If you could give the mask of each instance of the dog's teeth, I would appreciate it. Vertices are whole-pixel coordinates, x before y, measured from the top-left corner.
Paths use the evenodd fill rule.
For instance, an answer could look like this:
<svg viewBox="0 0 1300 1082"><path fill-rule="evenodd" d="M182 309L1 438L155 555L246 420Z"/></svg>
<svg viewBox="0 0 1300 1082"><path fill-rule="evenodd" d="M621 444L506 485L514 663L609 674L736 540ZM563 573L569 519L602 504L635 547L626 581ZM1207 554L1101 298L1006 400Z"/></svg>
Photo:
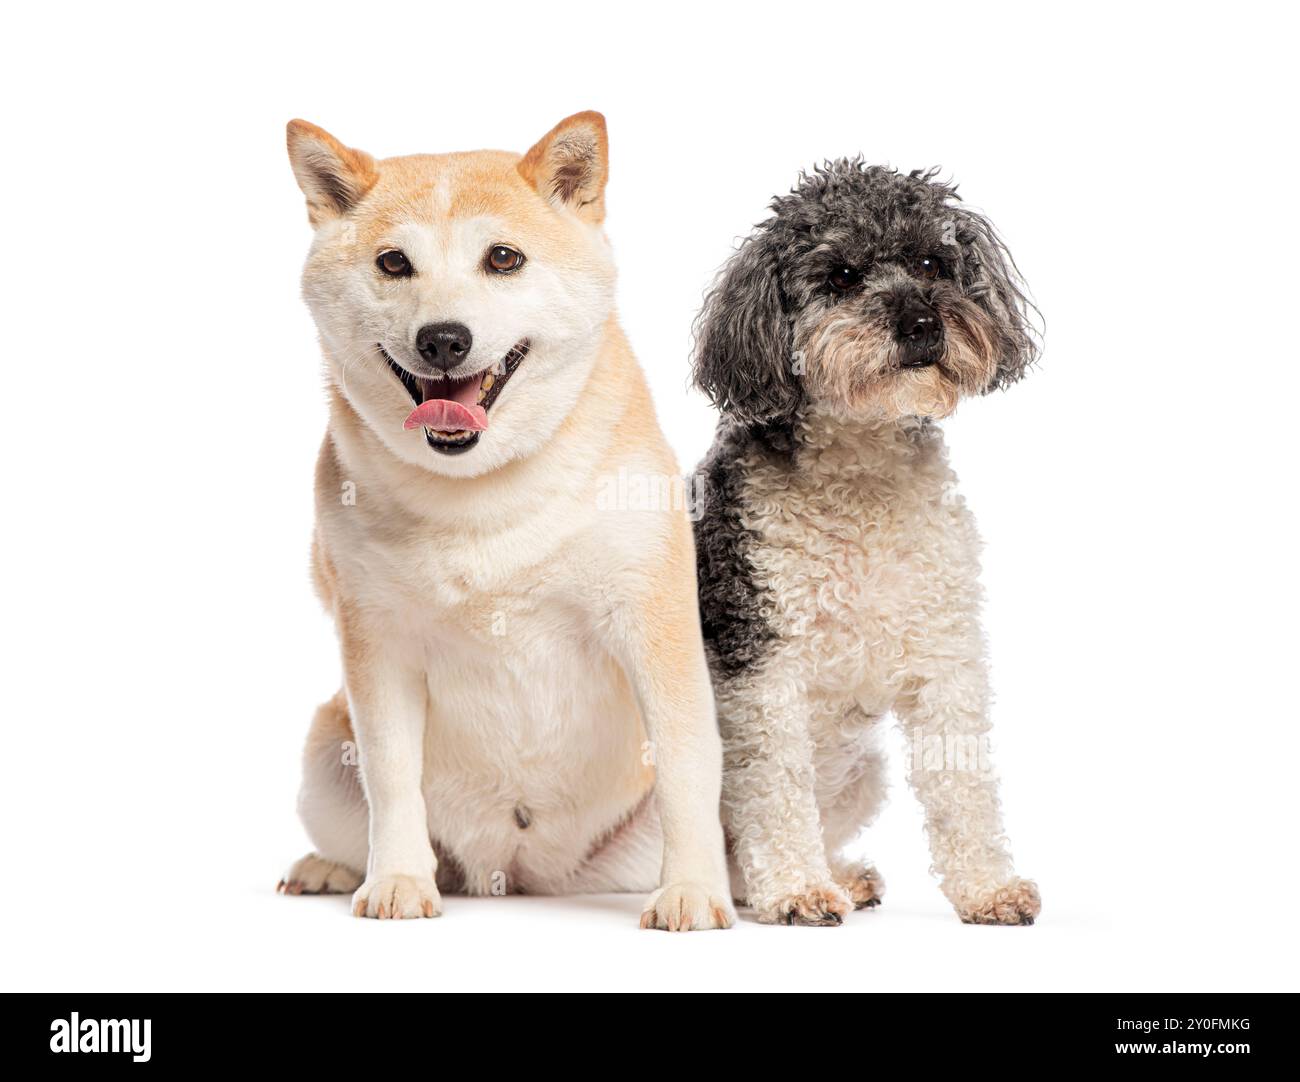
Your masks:
<svg viewBox="0 0 1300 1082"><path fill-rule="evenodd" d="M483 379L481 386L481 390L485 392L493 386L496 376L490 371Z"/></svg>
<svg viewBox="0 0 1300 1082"><path fill-rule="evenodd" d="M446 443L460 443L468 440L474 436L473 430L465 429L449 432L438 430L425 426L424 430L427 436L437 442Z"/></svg>
<svg viewBox="0 0 1300 1082"><path fill-rule="evenodd" d="M477 403L480 404L484 402L487 396L486 390L481 389L478 393L477 399Z"/></svg>
<svg viewBox="0 0 1300 1082"><path fill-rule="evenodd" d="M469 438L472 434L471 430L465 429L452 432L446 432L426 427L425 430L428 435L439 442L458 442Z"/></svg>

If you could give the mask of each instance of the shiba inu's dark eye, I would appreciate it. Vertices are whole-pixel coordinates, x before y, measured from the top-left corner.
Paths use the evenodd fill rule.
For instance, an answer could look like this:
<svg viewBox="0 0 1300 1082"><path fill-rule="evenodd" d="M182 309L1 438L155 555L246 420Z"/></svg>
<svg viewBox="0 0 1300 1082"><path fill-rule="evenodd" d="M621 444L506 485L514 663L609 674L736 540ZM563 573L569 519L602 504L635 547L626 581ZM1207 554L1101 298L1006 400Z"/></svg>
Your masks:
<svg viewBox="0 0 1300 1082"><path fill-rule="evenodd" d="M511 273L519 268L524 263L524 257L522 253L505 245L495 245L487 252L486 263L487 270L501 274Z"/></svg>
<svg viewBox="0 0 1300 1082"><path fill-rule="evenodd" d="M393 277L405 277L410 275L413 270L406 256L399 250L390 250L380 253L376 261L377 266L386 274Z"/></svg>
<svg viewBox="0 0 1300 1082"><path fill-rule="evenodd" d="M841 266L832 271L828 278L828 282L834 290L841 292L851 289L861 281L862 277L861 273L855 269L847 266Z"/></svg>

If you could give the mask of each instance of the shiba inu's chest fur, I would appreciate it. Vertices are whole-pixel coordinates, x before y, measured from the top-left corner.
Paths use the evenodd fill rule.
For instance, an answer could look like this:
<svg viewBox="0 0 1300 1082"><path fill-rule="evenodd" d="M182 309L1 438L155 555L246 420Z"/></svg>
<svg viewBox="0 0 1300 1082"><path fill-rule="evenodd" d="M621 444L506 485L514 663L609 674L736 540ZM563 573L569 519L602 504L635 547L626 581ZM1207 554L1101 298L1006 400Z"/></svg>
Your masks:
<svg viewBox="0 0 1300 1082"><path fill-rule="evenodd" d="M663 516L612 513L597 506L599 480L620 457L638 472L664 468L661 447L618 449L628 418L615 418L637 400L636 387L624 389L625 404L613 392L626 374L617 365L591 378L572 422L594 433L583 452L551 457L546 451L475 483L473 498L465 498L465 481L420 475L387 457L368 454L373 439L340 398L317 468L318 544L328 559L326 597L342 594L383 613L388 648L425 674L427 688L423 783L431 833L441 852L455 861L465 889L489 894L504 882L511 891L560 891L602 838L619 828L653 787L654 772L636 699L620 662L602 644L600 592L608 591L611 617L619 586L603 576L653 535Z"/></svg>

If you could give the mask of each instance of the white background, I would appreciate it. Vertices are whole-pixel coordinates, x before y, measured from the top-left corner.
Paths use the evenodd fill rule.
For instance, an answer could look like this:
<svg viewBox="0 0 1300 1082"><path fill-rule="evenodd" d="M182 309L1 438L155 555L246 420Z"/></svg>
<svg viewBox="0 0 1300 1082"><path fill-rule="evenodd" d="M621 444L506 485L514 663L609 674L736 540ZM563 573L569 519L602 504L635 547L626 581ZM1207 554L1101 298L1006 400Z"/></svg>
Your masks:
<svg viewBox="0 0 1300 1082"><path fill-rule="evenodd" d="M823 3L815 4L377 4L25 7L10 12L0 76L4 87L3 560L2 986L11 989L1271 989L1295 987L1296 769L1295 305L1294 28L1241 2L1206 16L1193 7ZM278 898L272 886L307 844L294 815L299 750L313 707L339 685L332 630L308 588L312 465L325 420L313 326L297 292L310 229L282 147L284 121L299 115L378 155L494 147L523 150L567 113L604 110L613 140L608 229L620 267L619 308L684 468L709 445L712 411L685 387L690 321L715 267L803 166L853 152L906 168L940 164L1003 231L1048 322L1040 369L1006 394L967 403L947 425L954 460L984 532L996 703L995 750L1017 865L1041 883L1045 914L1033 929L962 927L930 878L919 816L896 763L894 800L864 842L890 884L884 907L834 930L757 927L679 937L637 930L641 897L449 899L442 920L386 923L350 919L345 898Z"/></svg>

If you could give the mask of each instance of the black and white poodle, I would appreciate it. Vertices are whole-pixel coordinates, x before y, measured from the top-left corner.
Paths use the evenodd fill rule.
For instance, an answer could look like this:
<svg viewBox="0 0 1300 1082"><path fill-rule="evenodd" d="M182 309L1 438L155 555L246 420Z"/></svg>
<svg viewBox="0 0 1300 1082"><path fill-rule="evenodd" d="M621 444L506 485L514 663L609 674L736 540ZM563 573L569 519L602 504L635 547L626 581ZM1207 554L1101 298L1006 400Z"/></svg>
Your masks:
<svg viewBox="0 0 1300 1082"><path fill-rule="evenodd" d="M1016 267L988 221L964 206L934 172L903 173L842 159L806 174L730 259L708 297L696 327L695 381L723 411L715 444L695 476L701 605L725 748L723 813L733 864L733 890L766 922L836 925L851 908L877 905L884 885L873 868L848 861L841 852L875 816L884 796L879 730L892 712L908 734L911 785L923 804L935 873L963 921L1030 925L1041 910L1037 887L1013 872L985 743L990 724L975 523L956 490L937 420L951 413L960 399L1016 382L1037 355Z"/></svg>

